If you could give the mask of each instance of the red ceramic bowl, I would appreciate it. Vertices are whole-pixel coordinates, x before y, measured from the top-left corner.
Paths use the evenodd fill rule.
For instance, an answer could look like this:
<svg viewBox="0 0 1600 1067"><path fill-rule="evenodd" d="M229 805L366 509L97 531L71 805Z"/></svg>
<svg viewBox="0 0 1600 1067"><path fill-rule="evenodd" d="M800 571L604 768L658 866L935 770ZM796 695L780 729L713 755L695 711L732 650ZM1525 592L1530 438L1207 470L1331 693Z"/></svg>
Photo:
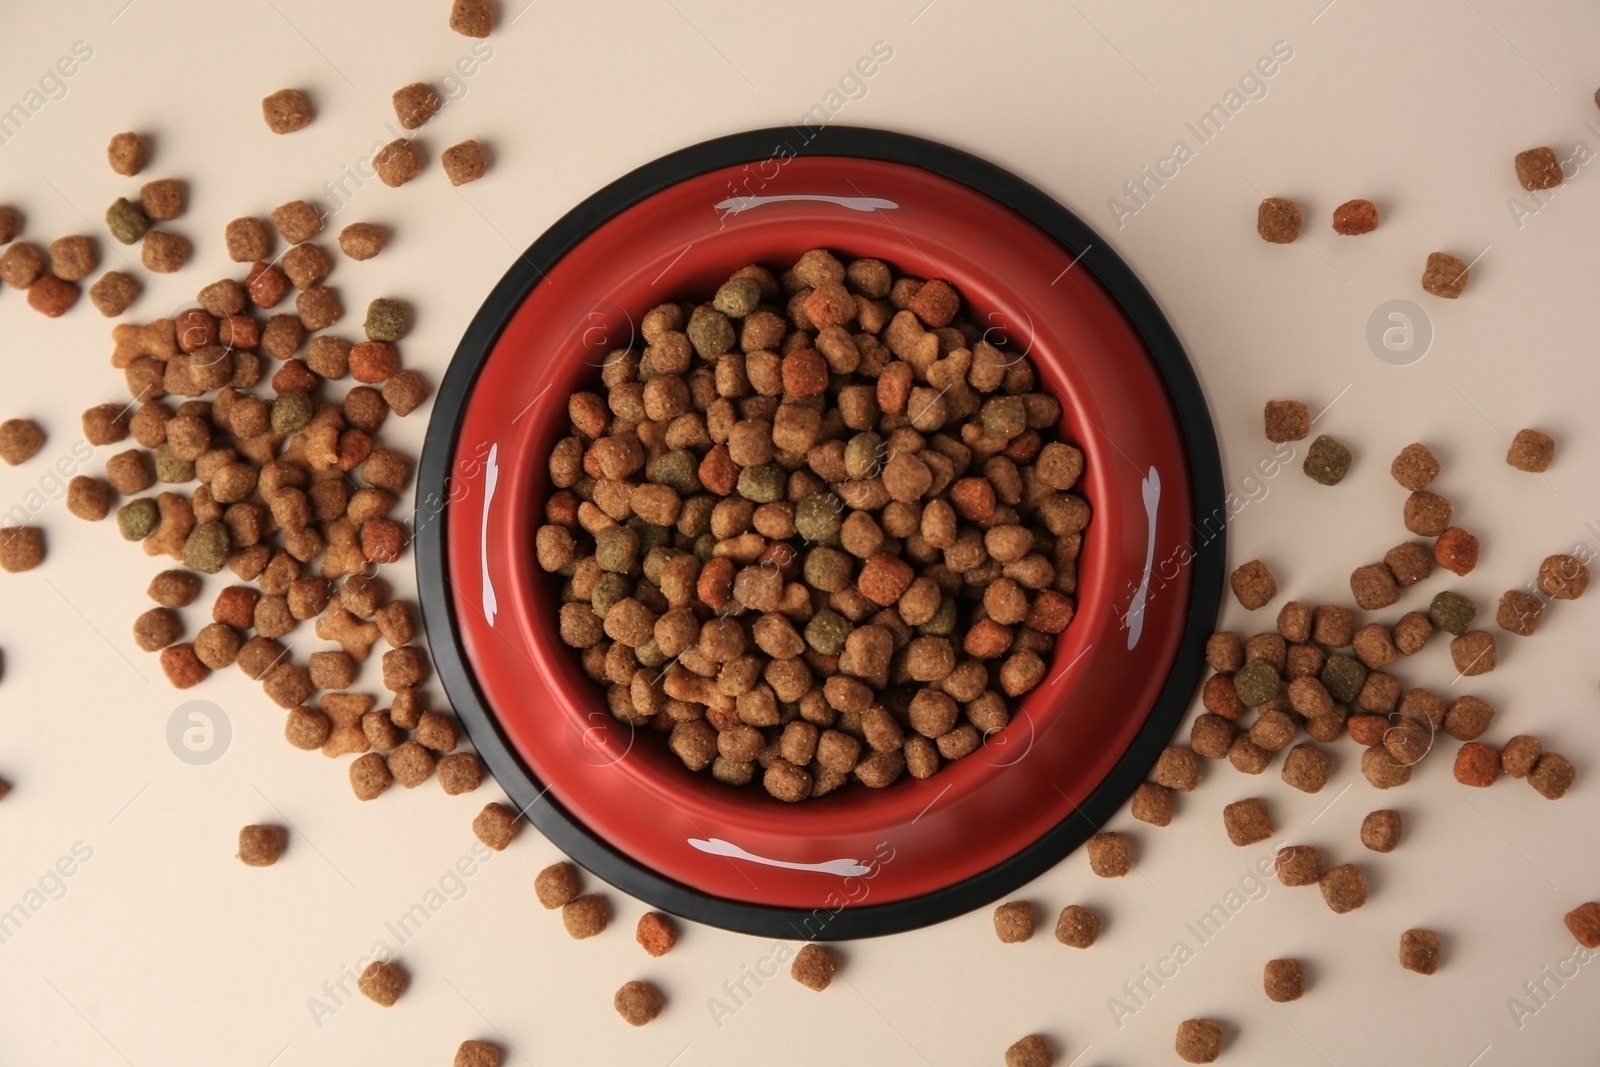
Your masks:
<svg viewBox="0 0 1600 1067"><path fill-rule="evenodd" d="M991 901L1047 868L1096 830L1143 779L1192 695L1221 589L1222 541L1197 515L1223 514L1215 436L1189 364L1153 301L1117 257L1066 210L1010 174L944 146L877 130L763 131L717 140L663 158L606 187L554 226L513 266L470 326L441 387L420 470L417 549L425 619L443 683L492 772L533 822L594 873L662 908L700 921L765 935L831 939L884 933L936 921ZM1076 618L1057 644L1046 680L1022 700L1010 725L926 781L906 778L881 791L855 786L794 806L687 771L655 732L619 724L556 631L556 582L537 567L530 547L550 490L547 457L567 428L566 404L573 391L596 388L606 353L638 343L633 323L663 300L702 299L742 264L786 265L813 247L883 259L899 272L950 280L993 342L1028 355L1064 409L1059 434L1083 448L1092 521L1084 537Z"/></svg>

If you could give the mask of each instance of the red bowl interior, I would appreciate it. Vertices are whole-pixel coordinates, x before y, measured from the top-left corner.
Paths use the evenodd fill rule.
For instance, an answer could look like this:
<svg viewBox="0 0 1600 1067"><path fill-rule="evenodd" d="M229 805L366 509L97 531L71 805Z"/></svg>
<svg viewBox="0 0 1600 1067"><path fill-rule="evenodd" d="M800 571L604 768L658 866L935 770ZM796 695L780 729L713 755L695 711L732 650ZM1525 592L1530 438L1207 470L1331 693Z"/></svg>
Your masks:
<svg viewBox="0 0 1600 1067"><path fill-rule="evenodd" d="M810 910L902 900L955 884L1010 857L1074 811L1128 748L1167 677L1189 607L1189 570L1168 560L1152 574L1155 545L1186 544L1191 498L1179 430L1167 395L1137 336L1116 306L1066 250L1009 208L958 183L900 164L821 155L716 171L673 185L604 222L549 270L502 332L465 405L447 489L482 487L483 510L459 508L446 532L447 572L462 647L482 693L516 750L553 797L596 836L657 873L715 897ZM1023 699L1010 725L973 754L920 781L904 778L883 791L852 785L826 797L792 806L688 772L653 731L634 732L610 717L603 695L555 633L555 583L533 563L531 544L550 490L547 456L567 430L566 403L573 391L596 387L605 354L637 342L633 324L648 308L667 300L700 299L747 262L782 267L816 246L846 257L873 256L910 275L949 279L994 343L1028 355L1064 412L1057 433L1087 454L1082 493L1094 509L1080 561L1077 616L1057 645L1046 681ZM851 891L848 862L871 871L870 892ZM1160 479L1153 522L1145 501L1151 479ZM1128 610L1142 579L1147 589L1142 613Z"/></svg>

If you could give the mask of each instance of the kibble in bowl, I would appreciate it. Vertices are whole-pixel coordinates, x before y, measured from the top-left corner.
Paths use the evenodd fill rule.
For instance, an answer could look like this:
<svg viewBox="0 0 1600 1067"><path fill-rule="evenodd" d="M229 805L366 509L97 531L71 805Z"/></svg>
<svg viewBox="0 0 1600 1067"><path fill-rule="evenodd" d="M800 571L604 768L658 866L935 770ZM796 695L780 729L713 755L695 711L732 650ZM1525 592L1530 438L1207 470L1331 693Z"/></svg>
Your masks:
<svg viewBox="0 0 1600 1067"><path fill-rule="evenodd" d="M1166 559L1194 516L1182 442L1167 420L1119 410L1101 430L1141 437L1142 466L1113 470L1082 406L1110 396L1077 377L1159 379L1126 317L1057 320L1101 284L1068 265L1054 240L1016 233L1023 258L1051 251L1058 264L1041 279L995 257L919 263L909 245L927 226L1019 230L975 195L912 175L890 218L802 199L729 217L727 240L668 240L664 233L604 225L559 257L561 270L606 281L597 321L556 302L535 322L544 294L532 288L481 342L483 367L465 394L454 369L437 391L466 398L440 459L474 503L451 509L438 544L464 597L450 614L465 636L466 670L439 669L470 731L495 717L515 758L488 762L505 785L508 768L545 784L591 835L633 858L629 867L735 901L753 894L739 872L768 860L874 871L873 900L893 904L985 871L1041 838L1090 795L1141 731L1166 681L1199 576L1221 585L1210 545ZM819 900L828 880L764 863L760 906L802 906ZM1136 355L1113 366L1081 367L1063 358L1080 328ZM669 230L707 231L687 214L694 195L729 196L723 185L655 200L650 214ZM977 809L1023 811L1001 834L981 840L966 820ZM916 826L887 863L874 857L886 829ZM975 212L931 209L930 186ZM845 908L822 937L846 936L857 909ZM514 662L500 634L514 634L528 654ZM465 674L482 688L467 700L452 687ZM1063 793L1036 791L1047 765ZM951 833L970 846L951 859ZM998 313L1016 325L989 334ZM509 362L513 350L551 355ZM1152 523L1162 552L1148 557Z"/></svg>

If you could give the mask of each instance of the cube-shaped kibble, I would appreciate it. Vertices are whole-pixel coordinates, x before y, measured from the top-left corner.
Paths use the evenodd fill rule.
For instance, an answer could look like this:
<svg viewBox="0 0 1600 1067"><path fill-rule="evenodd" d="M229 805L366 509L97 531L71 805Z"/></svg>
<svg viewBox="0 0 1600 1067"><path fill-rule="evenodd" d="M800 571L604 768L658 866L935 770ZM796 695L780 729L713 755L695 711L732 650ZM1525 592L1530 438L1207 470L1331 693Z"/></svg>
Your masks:
<svg viewBox="0 0 1600 1067"><path fill-rule="evenodd" d="M1265 964L1263 985L1265 994L1270 1000L1280 1003L1295 1001L1301 997L1304 991L1305 973L1303 963L1296 959L1274 959Z"/></svg>
<svg viewBox="0 0 1600 1067"><path fill-rule="evenodd" d="M1298 887L1317 883L1323 874L1323 859L1319 850L1313 846L1300 845L1281 848L1275 857L1276 871L1279 883L1287 887Z"/></svg>
<svg viewBox="0 0 1600 1067"><path fill-rule="evenodd" d="M1517 432L1507 453L1506 462L1517 469L1534 473L1541 473L1547 470L1553 460L1555 441L1550 435L1536 429L1524 428Z"/></svg>
<svg viewBox="0 0 1600 1067"><path fill-rule="evenodd" d="M1441 465L1429 448L1421 443L1412 443L1403 448L1391 465L1391 474L1402 487L1412 491L1425 489L1440 473Z"/></svg>
<svg viewBox="0 0 1600 1067"><path fill-rule="evenodd" d="M1310 446L1303 464L1304 473L1322 485L1331 486L1340 483L1348 472L1352 463L1352 455L1348 447L1329 435L1320 435Z"/></svg>
<svg viewBox="0 0 1600 1067"><path fill-rule="evenodd" d="M1550 189L1560 186L1564 180L1560 159L1552 148L1542 146L1519 152L1515 157L1515 168L1518 179L1523 188L1530 191Z"/></svg>
<svg viewBox="0 0 1600 1067"><path fill-rule="evenodd" d="M1458 299L1469 281L1469 268L1467 263L1448 253L1434 252L1429 254L1422 279L1422 287L1427 293L1448 299Z"/></svg>
<svg viewBox="0 0 1600 1067"><path fill-rule="evenodd" d="M1242 606L1249 610L1256 610L1270 602L1277 594L1277 584L1270 568L1258 558L1241 565L1230 576L1230 586Z"/></svg>
<svg viewBox="0 0 1600 1067"><path fill-rule="evenodd" d="M1371 812L1364 819L1361 827L1360 834L1363 845L1370 850L1381 853L1391 852L1397 847L1401 839L1403 828L1403 817L1399 811L1383 809Z"/></svg>
<svg viewBox="0 0 1600 1067"><path fill-rule="evenodd" d="M1329 908L1339 915L1360 908L1367 900L1367 887L1362 870L1356 864L1343 864L1324 873L1319 882L1323 897Z"/></svg>
<svg viewBox="0 0 1600 1067"><path fill-rule="evenodd" d="M993 914L993 921L996 935L1000 942L1007 944L1025 942L1032 937L1034 930L1034 914L1032 904L1026 901L1013 901L1000 905Z"/></svg>
<svg viewBox="0 0 1600 1067"><path fill-rule="evenodd" d="M309 100L302 91L295 89L283 89L266 96L262 102L263 117L270 130L276 134L284 134L304 128L312 121L313 113Z"/></svg>
<svg viewBox="0 0 1600 1067"><path fill-rule="evenodd" d="M1086 845L1091 869L1096 875L1105 878L1125 876L1132 868L1129 841L1123 834L1112 832L1101 832L1090 837Z"/></svg>
<svg viewBox="0 0 1600 1067"><path fill-rule="evenodd" d="M1229 838L1235 846L1245 846L1270 838L1274 832L1274 827L1264 800L1260 798L1249 798L1226 805L1223 813L1225 828Z"/></svg>
<svg viewBox="0 0 1600 1067"><path fill-rule="evenodd" d="M1265 403L1264 417L1266 438L1270 441L1281 442L1302 440L1310 433L1310 412L1305 402L1294 400L1270 400Z"/></svg>
<svg viewBox="0 0 1600 1067"><path fill-rule="evenodd" d="M1059 917L1055 932L1057 940L1067 946L1083 949L1092 946L1099 936L1102 923L1098 914L1086 908L1074 904L1064 908Z"/></svg>
<svg viewBox="0 0 1600 1067"><path fill-rule="evenodd" d="M1437 972L1440 960L1442 943L1438 934L1432 931L1417 929L1409 929L1402 934L1400 945L1399 958L1403 968L1424 975L1431 975Z"/></svg>
<svg viewBox="0 0 1600 1067"><path fill-rule="evenodd" d="M1302 222L1301 208L1292 200L1279 197L1270 197L1262 200L1258 208L1257 230L1262 239L1270 243L1292 243L1299 235Z"/></svg>

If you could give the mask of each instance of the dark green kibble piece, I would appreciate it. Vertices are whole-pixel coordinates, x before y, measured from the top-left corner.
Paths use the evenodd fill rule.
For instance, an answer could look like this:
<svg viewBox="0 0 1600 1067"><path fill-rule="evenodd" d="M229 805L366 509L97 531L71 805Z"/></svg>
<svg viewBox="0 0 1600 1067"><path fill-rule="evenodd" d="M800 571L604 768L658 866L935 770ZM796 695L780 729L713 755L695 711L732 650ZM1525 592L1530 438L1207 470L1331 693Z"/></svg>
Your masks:
<svg viewBox="0 0 1600 1067"><path fill-rule="evenodd" d="M1444 591L1434 596L1428 611L1428 618L1437 629L1445 630L1458 637L1469 630L1477 612L1477 606L1472 600L1454 591Z"/></svg>
<svg viewBox="0 0 1600 1067"><path fill-rule="evenodd" d="M1027 418L1026 407L1020 397L1008 395L991 399L985 402L980 411L980 417L985 433L989 436L1008 441L1022 434L1027 428Z"/></svg>
<svg viewBox="0 0 1600 1067"><path fill-rule="evenodd" d="M595 535L596 548L595 559L602 570L618 574L626 574L632 571L639 554L640 538L637 530L624 526L613 526L598 531Z"/></svg>
<svg viewBox="0 0 1600 1067"><path fill-rule="evenodd" d="M849 585L853 564L852 559L840 550L826 546L819 546L808 552L803 567L803 576L807 584L824 592L837 592Z"/></svg>
<svg viewBox="0 0 1600 1067"><path fill-rule="evenodd" d="M760 296L760 287L754 278L744 277L729 280L719 288L713 300L713 307L719 312L731 318L742 318L754 311L759 304Z"/></svg>
<svg viewBox="0 0 1600 1067"><path fill-rule="evenodd" d="M195 467L192 461L181 459L175 456L167 443L163 442L154 452L154 463L157 481L167 484L184 484L195 479Z"/></svg>
<svg viewBox="0 0 1600 1067"><path fill-rule="evenodd" d="M118 197L107 210L105 217L107 228L115 239L126 245L134 244L142 238L149 229L149 219L141 207L125 198Z"/></svg>
<svg viewBox="0 0 1600 1067"><path fill-rule="evenodd" d="M713 557L718 540L713 534L706 533L698 536L695 540L693 546L693 553L703 564L710 561Z"/></svg>
<svg viewBox="0 0 1600 1067"><path fill-rule="evenodd" d="M672 540L672 532L670 528L651 524L636 515L628 519L625 525L639 533L640 551L645 552L670 545Z"/></svg>
<svg viewBox="0 0 1600 1067"><path fill-rule="evenodd" d="M364 324L364 329L369 340L379 342L393 342L398 340L406 333L407 317L405 305L398 301L380 297L370 302Z"/></svg>
<svg viewBox="0 0 1600 1067"><path fill-rule="evenodd" d="M659 584L661 571L666 564L682 553L669 544L650 548L646 554L642 567L643 574L647 581Z"/></svg>
<svg viewBox="0 0 1600 1067"><path fill-rule="evenodd" d="M668 660L653 636L648 641L634 649L635 657L644 668L655 669L665 666Z"/></svg>
<svg viewBox="0 0 1600 1067"><path fill-rule="evenodd" d="M786 472L776 464L766 464L759 466L746 468L741 471L737 484L737 492L746 499L759 504L773 503L783 498L787 480Z"/></svg>
<svg viewBox="0 0 1600 1067"><path fill-rule="evenodd" d="M227 528L220 522L197 523L186 540L183 549L183 562L188 568L202 573L213 574L220 572L227 561L229 550L229 536Z"/></svg>
<svg viewBox="0 0 1600 1067"><path fill-rule="evenodd" d="M817 652L826 655L837 655L842 652L846 639L852 630L852 625L842 616L827 608L817 612L808 623L805 630L805 641Z"/></svg>
<svg viewBox="0 0 1600 1067"><path fill-rule="evenodd" d="M837 496L830 492L813 494L803 498L795 504L794 525L797 532L806 543L821 544L836 543L842 524L840 516L844 505Z"/></svg>
<svg viewBox="0 0 1600 1067"><path fill-rule="evenodd" d="M947 595L942 597L940 607L931 620L915 628L919 636L948 636L954 632L957 618L957 607L954 599Z"/></svg>
<svg viewBox="0 0 1600 1067"><path fill-rule="evenodd" d="M122 537L129 541L140 541L151 533L159 520L159 511L155 501L148 497L134 500L122 506L117 513L117 524Z"/></svg>
<svg viewBox="0 0 1600 1067"><path fill-rule="evenodd" d="M1263 660L1257 660L1244 665L1235 675L1233 680L1237 695L1242 703L1249 707L1260 707L1269 703L1281 694L1283 687L1282 680L1276 668L1270 663Z"/></svg>
<svg viewBox="0 0 1600 1067"><path fill-rule="evenodd" d="M1330 436L1322 435L1314 440L1308 450L1303 466L1304 472L1318 483L1329 486L1339 484L1347 474L1352 462L1352 455L1348 448Z"/></svg>
<svg viewBox="0 0 1600 1067"><path fill-rule="evenodd" d="M698 311L690 320L686 332L693 347L702 358L708 361L714 361L733 347L735 339L734 329L728 318L718 310Z"/></svg>
<svg viewBox="0 0 1600 1067"><path fill-rule="evenodd" d="M291 390L278 395L273 402L270 414L270 424L273 431L279 434L286 435L292 434L304 428L310 421L314 412L314 405L307 393L300 390Z"/></svg>
<svg viewBox="0 0 1600 1067"><path fill-rule="evenodd" d="M1336 702L1347 704L1354 702L1362 690L1368 675L1368 670L1358 659L1344 655L1331 655L1324 666L1319 679L1324 687Z"/></svg>
<svg viewBox="0 0 1600 1067"><path fill-rule="evenodd" d="M661 454L647 464L646 476L652 482L664 485L685 496L699 492L702 488L698 475L698 461L692 452L686 449L674 449Z"/></svg>
<svg viewBox="0 0 1600 1067"><path fill-rule="evenodd" d="M618 573L605 573L596 582L591 595L591 607L595 614L603 618L615 604L628 597L632 592L632 583L625 575Z"/></svg>

